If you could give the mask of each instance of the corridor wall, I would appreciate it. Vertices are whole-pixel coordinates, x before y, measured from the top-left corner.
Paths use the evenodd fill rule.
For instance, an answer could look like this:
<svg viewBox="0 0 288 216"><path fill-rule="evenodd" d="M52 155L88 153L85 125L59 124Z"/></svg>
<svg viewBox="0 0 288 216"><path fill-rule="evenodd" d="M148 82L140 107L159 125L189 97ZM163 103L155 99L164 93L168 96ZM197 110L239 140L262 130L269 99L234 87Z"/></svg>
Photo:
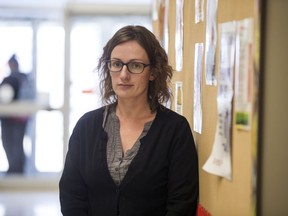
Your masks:
<svg viewBox="0 0 288 216"><path fill-rule="evenodd" d="M201 1L193 0L183 0L183 53L183 63L181 71L175 71L171 88L174 96L174 100L179 100L179 93L176 89L177 82L182 83L182 113L188 120L190 124L198 150L199 161L200 187L199 206L213 216L220 216L231 215L235 216L252 215L256 214L257 164L258 98L259 84L258 85L259 69L259 15L259 1L255 0L218 0L216 18L217 34L216 57L215 61L216 71L216 80L218 83L220 61L219 46L219 24L233 21L237 22L248 18L252 20L253 26L253 45L251 59L252 70L251 85L252 104L251 111L251 127L247 130L239 129L236 124L236 118L235 103L234 96L232 102L231 136L230 149L232 174L230 179L225 178L205 171L203 167L212 152L216 132L218 117L217 101L218 91L218 84L214 85L207 85L205 82L205 55L207 4L208 0L203 1L204 20L195 24L195 4L201 7ZM178 4L181 4L182 0L166 0L155 1L153 12L153 30L165 48L168 53L170 63L175 69L177 66L177 58L179 53L176 54L175 47L179 42L176 35L178 30L177 26L182 19L178 17L179 11ZM202 78L200 84L201 88L202 128L201 132L195 132L194 127L195 122L194 115L194 92L197 88L194 86L195 46L196 43L203 43L204 47L201 74ZM177 107L177 102L172 101L170 106L176 111L180 111Z"/></svg>

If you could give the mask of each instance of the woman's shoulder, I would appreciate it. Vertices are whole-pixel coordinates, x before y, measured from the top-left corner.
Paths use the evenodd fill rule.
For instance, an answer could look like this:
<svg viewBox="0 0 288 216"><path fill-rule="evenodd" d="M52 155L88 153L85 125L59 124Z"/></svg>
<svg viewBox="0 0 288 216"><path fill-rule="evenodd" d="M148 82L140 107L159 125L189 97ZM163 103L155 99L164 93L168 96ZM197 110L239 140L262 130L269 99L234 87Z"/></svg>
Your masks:
<svg viewBox="0 0 288 216"><path fill-rule="evenodd" d="M76 124L77 125L89 124L89 125L93 124L94 125L98 123L102 122L103 118L103 113L105 109L105 106L99 108L89 111L88 111L81 116L78 120Z"/></svg>
<svg viewBox="0 0 288 216"><path fill-rule="evenodd" d="M166 119L172 121L172 120L177 121L182 121L184 120L185 122L186 118L182 115L180 115L180 114L176 112L171 109L161 105L158 109L157 112L160 118L161 116L161 119Z"/></svg>
<svg viewBox="0 0 288 216"><path fill-rule="evenodd" d="M175 128L190 127L189 123L185 116L179 114L171 109L164 107L162 108L157 110L157 114L155 119L154 122L155 122L154 126L160 128Z"/></svg>
<svg viewBox="0 0 288 216"><path fill-rule="evenodd" d="M83 114L81 118L88 118L101 115L101 113L102 115L104 111L106 106L102 106L102 107L97 108L93 110L87 111L87 112Z"/></svg>

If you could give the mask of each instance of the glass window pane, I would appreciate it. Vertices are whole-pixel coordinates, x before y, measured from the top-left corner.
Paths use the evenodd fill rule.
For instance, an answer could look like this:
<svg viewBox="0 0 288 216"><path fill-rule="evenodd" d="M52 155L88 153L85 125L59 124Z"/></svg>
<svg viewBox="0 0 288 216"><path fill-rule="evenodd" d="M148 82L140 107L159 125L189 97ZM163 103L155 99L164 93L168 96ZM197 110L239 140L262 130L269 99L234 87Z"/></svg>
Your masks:
<svg viewBox="0 0 288 216"><path fill-rule="evenodd" d="M37 78L36 82L37 92L40 93L49 94L49 100L51 107L58 108L63 105L64 93L64 86L63 88L64 80L64 31L63 27L53 24L43 24L39 27L37 35Z"/></svg>
<svg viewBox="0 0 288 216"><path fill-rule="evenodd" d="M71 84L70 88L71 92L70 103L71 103L70 118L71 126L73 127L76 121L86 111L94 109L99 106L99 102L96 90L97 74L95 74L95 69L97 66L97 60L102 50L101 46L102 34L102 28L98 24L86 22L77 22L73 27L71 33L71 52L70 57L71 67Z"/></svg>
<svg viewBox="0 0 288 216"><path fill-rule="evenodd" d="M44 23L39 26L37 34L37 70L36 86L38 94L38 100L49 100L49 105L53 108L59 108L63 107L64 97L64 30L62 27L56 24L50 23ZM63 113L60 111L40 111L36 113L35 128L35 167L38 172L61 172L63 165Z"/></svg>
<svg viewBox="0 0 288 216"><path fill-rule="evenodd" d="M10 70L7 63L12 54L16 54L19 63L19 67L20 71L24 73L28 73L32 71L32 57L33 31L31 25L26 22L0 22L0 45L1 49L0 56L0 82L2 82L3 78L9 74ZM4 151L1 138L0 140L0 172L5 172L8 168L8 164L6 155ZM0 131L0 138L1 136L1 129ZM1 117L1 110L0 115Z"/></svg>
<svg viewBox="0 0 288 216"><path fill-rule="evenodd" d="M61 172L63 165L62 166L63 158L63 114L59 111L39 111L36 115L36 135L35 140L36 144L35 149L35 166L38 172Z"/></svg>
<svg viewBox="0 0 288 216"><path fill-rule="evenodd" d="M20 70L24 73L28 73L32 71L32 57L33 29L29 23L23 22L0 22L0 45L1 49L0 56L0 81L6 75L9 70L7 63L12 54L16 54L18 58L19 66Z"/></svg>

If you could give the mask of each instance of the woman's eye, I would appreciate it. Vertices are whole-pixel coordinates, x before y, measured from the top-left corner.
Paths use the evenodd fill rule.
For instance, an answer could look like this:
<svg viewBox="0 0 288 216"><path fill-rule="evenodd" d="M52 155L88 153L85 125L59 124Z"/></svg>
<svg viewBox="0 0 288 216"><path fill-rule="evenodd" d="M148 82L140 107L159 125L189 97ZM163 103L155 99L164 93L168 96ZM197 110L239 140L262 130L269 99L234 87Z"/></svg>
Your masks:
<svg viewBox="0 0 288 216"><path fill-rule="evenodd" d="M117 68L122 67L122 63L118 61L116 62L114 62L113 61L112 66Z"/></svg>
<svg viewBox="0 0 288 216"><path fill-rule="evenodd" d="M133 62L132 65L132 67L136 69L141 68L141 64L137 62Z"/></svg>

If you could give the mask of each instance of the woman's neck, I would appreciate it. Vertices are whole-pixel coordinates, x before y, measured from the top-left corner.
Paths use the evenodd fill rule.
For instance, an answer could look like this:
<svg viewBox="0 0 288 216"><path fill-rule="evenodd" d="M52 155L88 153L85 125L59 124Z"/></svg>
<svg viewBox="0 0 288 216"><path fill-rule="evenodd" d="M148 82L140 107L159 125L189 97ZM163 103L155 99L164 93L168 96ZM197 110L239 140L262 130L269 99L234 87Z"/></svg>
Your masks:
<svg viewBox="0 0 288 216"><path fill-rule="evenodd" d="M148 118L155 115L152 112L148 101L144 103L132 102L122 101L118 101L116 107L116 115L121 118L129 119L134 120L146 118Z"/></svg>

